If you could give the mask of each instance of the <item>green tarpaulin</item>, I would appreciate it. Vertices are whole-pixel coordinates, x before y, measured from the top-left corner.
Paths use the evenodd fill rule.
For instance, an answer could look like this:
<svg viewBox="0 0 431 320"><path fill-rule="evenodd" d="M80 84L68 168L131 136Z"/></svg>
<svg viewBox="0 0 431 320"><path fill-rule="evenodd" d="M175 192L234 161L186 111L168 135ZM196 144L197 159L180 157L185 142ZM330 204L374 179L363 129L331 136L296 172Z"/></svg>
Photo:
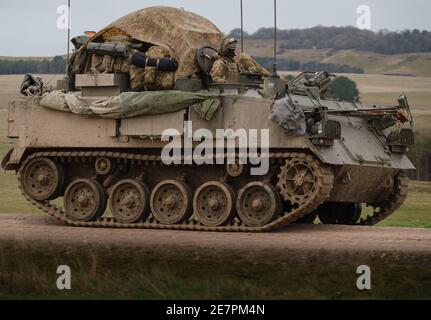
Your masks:
<svg viewBox="0 0 431 320"><path fill-rule="evenodd" d="M130 118L139 116L163 114L175 112L191 107L205 119L209 121L214 117L221 105L221 97L217 95L177 91L159 91L137 92L129 92L123 93L117 96L87 104L80 98L80 93L65 93L61 91L53 91L43 95L39 103L42 107L88 116L95 116L104 118L119 119Z"/></svg>

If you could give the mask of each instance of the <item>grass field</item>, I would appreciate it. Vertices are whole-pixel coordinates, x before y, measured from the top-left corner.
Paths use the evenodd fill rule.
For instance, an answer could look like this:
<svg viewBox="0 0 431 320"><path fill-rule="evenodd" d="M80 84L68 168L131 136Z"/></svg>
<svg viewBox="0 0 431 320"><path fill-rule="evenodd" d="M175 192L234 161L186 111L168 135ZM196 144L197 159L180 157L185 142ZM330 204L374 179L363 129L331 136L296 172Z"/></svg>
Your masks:
<svg viewBox="0 0 431 320"><path fill-rule="evenodd" d="M379 224L380 226L403 227L414 227L431 228L431 183L427 182L411 182L408 198L405 204L393 215Z"/></svg>
<svg viewBox="0 0 431 320"><path fill-rule="evenodd" d="M179 252L177 256L166 257L162 252L156 255L133 248L78 246L63 246L53 243L32 243L31 247L19 244L15 243L0 243L0 299L161 299L196 300L219 299L223 300L236 299L264 299L430 299L431 295L429 268L429 259L380 253L366 258L354 256L332 257L322 251L322 259L304 258L300 261L291 253L288 259L278 263L268 260L253 260L236 257L215 259L188 256ZM366 263L373 270L371 291L363 292L356 290L356 267ZM72 269L72 291L58 291L55 285L57 277L55 271L57 266L66 264Z"/></svg>

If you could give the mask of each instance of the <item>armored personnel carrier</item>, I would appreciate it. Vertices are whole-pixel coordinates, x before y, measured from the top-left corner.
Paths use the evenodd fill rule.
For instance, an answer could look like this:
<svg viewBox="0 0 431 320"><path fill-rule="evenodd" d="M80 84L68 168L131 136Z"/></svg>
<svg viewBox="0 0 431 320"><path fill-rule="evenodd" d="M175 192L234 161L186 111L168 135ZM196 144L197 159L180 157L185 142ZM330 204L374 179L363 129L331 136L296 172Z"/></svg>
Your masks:
<svg viewBox="0 0 431 320"><path fill-rule="evenodd" d="M8 122L8 137L17 139L15 146L2 161L2 169L17 171L20 188L25 199L44 212L72 226L91 227L161 229L204 231L263 232L277 230L295 222L312 223L318 215L321 222L331 224L374 225L392 214L403 204L408 192L407 171L415 169L407 155L409 147L414 143L413 122L407 98L402 96L388 108L364 107L360 102L352 103L330 98L327 90L334 77L326 72L314 73L306 72L289 81L282 80L277 75L267 78L251 73L242 74L240 83L214 84L209 76L213 55L223 39L220 30L205 18L183 10L163 7L154 7L135 12L115 22L90 38L81 37L73 40L76 49L69 66L67 79L59 82L57 90L46 90L39 79L28 76L22 88L23 98L10 102ZM197 131L213 132L211 151L227 144L228 136L216 134L221 128L234 133L233 152L206 152L199 162L188 158L187 148L190 126ZM258 146L241 148L235 133L254 131L264 132L257 136ZM147 66L133 70L130 57L135 54L143 58ZM163 150L175 140L181 142L170 149L171 163L165 163ZM267 170L253 175L259 163L255 159L268 160ZM193 138L188 148L195 153L202 154ZM165 53L152 57L148 52L154 48ZM168 83L156 83L159 76L168 79ZM170 140L164 138L166 128L172 133Z"/></svg>

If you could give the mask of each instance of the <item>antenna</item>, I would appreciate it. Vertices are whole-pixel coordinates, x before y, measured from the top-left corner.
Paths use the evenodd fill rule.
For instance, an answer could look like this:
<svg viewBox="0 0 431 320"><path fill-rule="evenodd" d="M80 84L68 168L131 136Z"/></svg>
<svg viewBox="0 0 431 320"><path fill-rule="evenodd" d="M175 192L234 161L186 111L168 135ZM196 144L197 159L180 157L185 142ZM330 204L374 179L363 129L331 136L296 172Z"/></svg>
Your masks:
<svg viewBox="0 0 431 320"><path fill-rule="evenodd" d="M244 27L243 10L243 0L240 0L241 19L241 53L245 52L244 51Z"/></svg>
<svg viewBox="0 0 431 320"><path fill-rule="evenodd" d="M67 31L68 29L67 36L67 65L69 65L70 61L70 45L71 27L71 0L68 0L68 22Z"/></svg>
<svg viewBox="0 0 431 320"><path fill-rule="evenodd" d="M274 0L274 57L273 68L273 72L272 76L274 77L278 77L277 70L277 0Z"/></svg>

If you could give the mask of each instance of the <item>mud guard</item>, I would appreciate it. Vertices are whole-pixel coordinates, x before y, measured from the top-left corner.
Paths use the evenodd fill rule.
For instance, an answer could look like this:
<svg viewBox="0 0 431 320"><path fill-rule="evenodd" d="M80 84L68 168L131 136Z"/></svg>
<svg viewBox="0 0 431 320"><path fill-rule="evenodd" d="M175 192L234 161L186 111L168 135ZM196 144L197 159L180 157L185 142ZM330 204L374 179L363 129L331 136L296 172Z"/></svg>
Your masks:
<svg viewBox="0 0 431 320"><path fill-rule="evenodd" d="M10 149L12 150L9 150L7 154L4 157L1 162L1 169L4 170L8 170L8 168L7 168L12 154L14 150L15 149Z"/></svg>

